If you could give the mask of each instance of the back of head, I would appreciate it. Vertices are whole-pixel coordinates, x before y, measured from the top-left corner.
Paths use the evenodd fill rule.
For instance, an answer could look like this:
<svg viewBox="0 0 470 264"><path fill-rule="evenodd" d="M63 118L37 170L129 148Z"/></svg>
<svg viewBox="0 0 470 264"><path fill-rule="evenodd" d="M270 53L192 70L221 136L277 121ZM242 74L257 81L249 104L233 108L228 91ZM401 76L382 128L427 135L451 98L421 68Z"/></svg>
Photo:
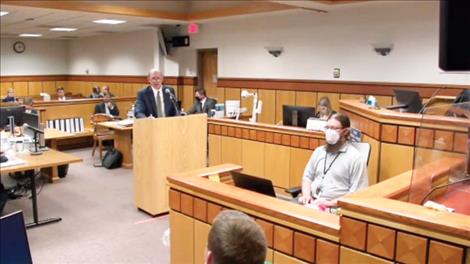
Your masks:
<svg viewBox="0 0 470 264"><path fill-rule="evenodd" d="M231 210L224 210L218 215L213 224L208 237L208 248L212 255L214 264L263 264L265 260L267 248L266 238L262 230L254 220L242 212Z"/></svg>
<svg viewBox="0 0 470 264"><path fill-rule="evenodd" d="M29 96L28 96L24 98L23 103L24 105L28 106L32 106L33 104L33 98Z"/></svg>

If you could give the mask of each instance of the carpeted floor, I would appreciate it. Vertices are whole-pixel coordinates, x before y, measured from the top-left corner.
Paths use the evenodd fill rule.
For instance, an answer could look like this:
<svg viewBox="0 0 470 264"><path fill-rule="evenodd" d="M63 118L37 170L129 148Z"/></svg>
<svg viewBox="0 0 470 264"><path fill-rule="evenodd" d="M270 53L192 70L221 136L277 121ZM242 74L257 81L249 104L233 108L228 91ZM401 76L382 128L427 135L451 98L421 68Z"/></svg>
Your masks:
<svg viewBox="0 0 470 264"><path fill-rule="evenodd" d="M64 220L60 222L34 228L27 230L29 242L34 263L169 263L169 248L163 245L162 240L163 234L170 224L168 215L154 218L136 209L134 204L132 174L132 170L122 169L108 170L104 168L96 168L91 165L98 160L91 158L91 149L80 149L67 152L82 157L83 163L71 164L67 177L54 184L46 184L38 197L40 219L55 217L60 217ZM31 222L32 218L31 199L22 198L17 200L9 201L5 207L4 214L18 210L23 210L26 222Z"/></svg>

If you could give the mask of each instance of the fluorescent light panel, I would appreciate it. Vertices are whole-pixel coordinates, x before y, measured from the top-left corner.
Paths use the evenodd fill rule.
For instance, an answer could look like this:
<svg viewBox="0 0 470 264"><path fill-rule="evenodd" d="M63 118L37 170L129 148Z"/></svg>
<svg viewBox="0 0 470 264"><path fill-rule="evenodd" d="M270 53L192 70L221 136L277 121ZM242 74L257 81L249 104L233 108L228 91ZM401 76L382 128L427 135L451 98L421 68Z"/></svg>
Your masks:
<svg viewBox="0 0 470 264"><path fill-rule="evenodd" d="M0 16L3 16L8 14L10 12L4 11L0 11Z"/></svg>
<svg viewBox="0 0 470 264"><path fill-rule="evenodd" d="M102 24L109 24L113 25L120 24L128 22L124 20L107 19L98 19L100 20L96 20L92 21L95 23Z"/></svg>
<svg viewBox="0 0 470 264"><path fill-rule="evenodd" d="M29 33L23 33L18 35L21 37L41 37L42 35L43 34Z"/></svg>
<svg viewBox="0 0 470 264"><path fill-rule="evenodd" d="M76 31L77 29L78 28L74 28L60 27L53 27L55 28L50 28L50 31L54 31L69 32Z"/></svg>

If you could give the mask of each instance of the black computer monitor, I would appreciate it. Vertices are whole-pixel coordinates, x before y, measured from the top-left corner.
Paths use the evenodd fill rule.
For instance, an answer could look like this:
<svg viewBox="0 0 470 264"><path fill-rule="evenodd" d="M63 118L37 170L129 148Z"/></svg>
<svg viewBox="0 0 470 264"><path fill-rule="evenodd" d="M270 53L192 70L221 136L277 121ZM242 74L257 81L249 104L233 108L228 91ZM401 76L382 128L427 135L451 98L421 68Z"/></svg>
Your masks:
<svg viewBox="0 0 470 264"><path fill-rule="evenodd" d="M423 107L419 93L415 91L406 90L394 89L394 93L398 103L404 111L404 112L413 113L420 113L423 109Z"/></svg>
<svg viewBox="0 0 470 264"><path fill-rule="evenodd" d="M315 108L313 107L299 106L287 105L283 105L283 125L290 126L306 127L307 122L308 118L316 116L315 115Z"/></svg>
<svg viewBox="0 0 470 264"><path fill-rule="evenodd" d="M1 107L0 110L0 127L3 128L9 124L9 116L14 116L15 124L16 126L20 126L23 125L23 118L24 110L25 110L24 106L11 106L7 107Z"/></svg>
<svg viewBox="0 0 470 264"><path fill-rule="evenodd" d="M276 197L276 196L272 182L269 180L252 176L238 172L232 172L232 178L234 182L235 186L245 189L253 191L259 193L274 197Z"/></svg>
<svg viewBox="0 0 470 264"><path fill-rule="evenodd" d="M39 123L40 125L39 116L37 112L24 112L23 119L23 124L27 124L32 127L39 129Z"/></svg>
<svg viewBox="0 0 470 264"><path fill-rule="evenodd" d="M0 263L32 263L32 260L23 215L24 214L20 211L14 213L0 217Z"/></svg>

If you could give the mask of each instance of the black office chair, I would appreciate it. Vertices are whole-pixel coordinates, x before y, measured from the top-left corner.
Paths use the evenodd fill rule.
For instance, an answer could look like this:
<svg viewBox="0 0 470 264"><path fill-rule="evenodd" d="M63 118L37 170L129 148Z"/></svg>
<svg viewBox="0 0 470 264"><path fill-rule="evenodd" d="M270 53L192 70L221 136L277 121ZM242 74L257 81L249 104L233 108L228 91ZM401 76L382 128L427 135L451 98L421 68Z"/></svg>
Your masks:
<svg viewBox="0 0 470 264"><path fill-rule="evenodd" d="M8 215L0 217L0 263L32 263L32 259L29 245L22 211L18 211Z"/></svg>
<svg viewBox="0 0 470 264"><path fill-rule="evenodd" d="M354 146L362 155L365 160L366 164L367 166L370 158L371 149L371 145L369 143L363 142L350 142L350 144ZM289 188L285 190L288 193L294 198L295 198L300 194L302 190L300 186L296 186L296 187Z"/></svg>

